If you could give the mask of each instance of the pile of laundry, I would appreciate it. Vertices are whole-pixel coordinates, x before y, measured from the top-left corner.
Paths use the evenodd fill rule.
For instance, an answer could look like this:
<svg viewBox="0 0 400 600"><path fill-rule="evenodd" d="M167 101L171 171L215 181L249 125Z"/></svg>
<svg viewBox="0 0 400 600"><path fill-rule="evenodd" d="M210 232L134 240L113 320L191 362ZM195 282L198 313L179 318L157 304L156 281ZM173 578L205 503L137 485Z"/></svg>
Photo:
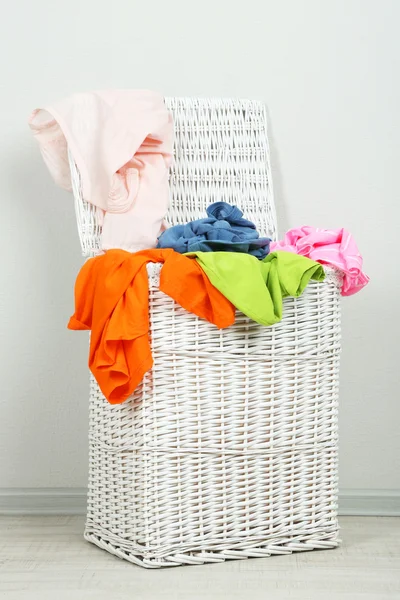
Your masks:
<svg viewBox="0 0 400 600"><path fill-rule="evenodd" d="M323 281L326 276L322 265L333 266L343 274L342 295L351 295L363 288L369 280L362 270L362 258L350 233L343 229L329 230L306 226L288 231L282 241L275 242L260 236L254 224L245 218L239 207L218 201L210 205L204 218L168 228L164 220L169 205L168 172L172 158L173 122L161 96L152 91L111 91L77 94L49 108L34 110L28 123L38 141L44 159L56 182L62 187L72 190L67 149L71 151L80 173L83 198L96 206L102 227L101 253L85 262L77 278L75 288L75 312L67 325L72 330L91 330L89 365L103 393L110 403L121 403L131 395L153 363L149 338L148 281L147 263L162 263L159 288L187 310L222 329L234 324L236 309L264 326L273 325L282 319L283 298L300 296L310 280Z"/></svg>

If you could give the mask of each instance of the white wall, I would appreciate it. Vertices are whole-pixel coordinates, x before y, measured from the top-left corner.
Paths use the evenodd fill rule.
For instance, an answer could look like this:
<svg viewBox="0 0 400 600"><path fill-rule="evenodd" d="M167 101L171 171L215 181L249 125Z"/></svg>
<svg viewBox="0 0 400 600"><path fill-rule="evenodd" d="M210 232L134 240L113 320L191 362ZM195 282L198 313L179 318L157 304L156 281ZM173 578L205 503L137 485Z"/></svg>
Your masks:
<svg viewBox="0 0 400 600"><path fill-rule="evenodd" d="M1 306L0 487L84 487L87 481L87 342L85 334L69 332L65 326L73 308L73 282L81 264L71 196L54 186L26 124L31 109L76 91L114 87L149 87L168 95L239 96L266 100L270 113L274 175L280 229L305 224L330 227L344 226L352 231L365 258L365 268L371 277L370 286L357 296L343 300L343 341L341 397L341 488L400 490L399 379L399 208L400 132L399 35L400 3L396 0L294 0L202 1L197 3L175 0L167 2L71 0L63 3L46 0L10 2L0 25L1 142L0 146L1 258Z"/></svg>

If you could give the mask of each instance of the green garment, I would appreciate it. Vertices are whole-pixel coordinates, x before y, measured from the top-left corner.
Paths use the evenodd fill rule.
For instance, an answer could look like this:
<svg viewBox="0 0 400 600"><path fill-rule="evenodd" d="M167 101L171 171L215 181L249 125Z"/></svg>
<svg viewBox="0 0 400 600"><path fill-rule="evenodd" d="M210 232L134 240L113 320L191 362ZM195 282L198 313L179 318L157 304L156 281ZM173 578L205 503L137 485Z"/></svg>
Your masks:
<svg viewBox="0 0 400 600"><path fill-rule="evenodd" d="M197 261L213 285L238 309L247 316L257 322L264 325L271 325L278 322L282 319L282 299L288 296L299 297L311 279L318 281L323 281L325 277L323 267L319 264L306 257L289 252L281 251L272 252L261 261L250 254L230 252L199 252L185 254L190 257L196 257Z"/></svg>

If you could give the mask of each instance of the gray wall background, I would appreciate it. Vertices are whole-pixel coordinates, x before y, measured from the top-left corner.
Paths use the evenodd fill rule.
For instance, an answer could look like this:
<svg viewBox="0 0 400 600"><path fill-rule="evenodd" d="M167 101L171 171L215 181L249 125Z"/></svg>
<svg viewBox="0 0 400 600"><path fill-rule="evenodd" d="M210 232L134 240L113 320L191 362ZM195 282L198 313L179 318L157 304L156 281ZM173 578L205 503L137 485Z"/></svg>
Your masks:
<svg viewBox="0 0 400 600"><path fill-rule="evenodd" d="M343 299L343 340L340 425L341 443L340 490L400 496L399 360L399 269L398 265L400 130L399 34L400 4L397 0L295 0L203 1L197 5L181 0L158 2L71 0L67 3L40 0L11 3L0 24L1 122L0 167L1 235L0 488L84 488L87 476L87 411L88 405L87 336L67 331L66 323L73 310L73 283L82 262L74 219L72 196L54 186L26 124L30 111L73 92L111 87L156 89L167 95L238 96L265 100L269 108L274 182L280 230L305 224L326 227L347 227L354 235L365 258L365 269L372 281L358 296Z"/></svg>

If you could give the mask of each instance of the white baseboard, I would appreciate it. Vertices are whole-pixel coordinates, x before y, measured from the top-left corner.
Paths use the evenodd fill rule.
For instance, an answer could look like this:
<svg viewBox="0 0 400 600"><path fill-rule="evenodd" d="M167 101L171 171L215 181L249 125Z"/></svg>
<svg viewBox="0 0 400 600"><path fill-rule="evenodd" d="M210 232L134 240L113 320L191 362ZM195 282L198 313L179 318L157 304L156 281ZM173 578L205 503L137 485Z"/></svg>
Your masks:
<svg viewBox="0 0 400 600"><path fill-rule="evenodd" d="M12 488L0 489L0 514L5 515L84 515L86 511L86 488ZM339 493L339 515L376 516L400 516L400 490L344 490Z"/></svg>
<svg viewBox="0 0 400 600"><path fill-rule="evenodd" d="M0 488L0 514L5 515L83 515L86 511L86 496L87 492L85 488Z"/></svg>
<svg viewBox="0 0 400 600"><path fill-rule="evenodd" d="M339 515L346 515L375 516L400 516L400 490L370 490L366 489L352 490L343 489L339 493Z"/></svg>

